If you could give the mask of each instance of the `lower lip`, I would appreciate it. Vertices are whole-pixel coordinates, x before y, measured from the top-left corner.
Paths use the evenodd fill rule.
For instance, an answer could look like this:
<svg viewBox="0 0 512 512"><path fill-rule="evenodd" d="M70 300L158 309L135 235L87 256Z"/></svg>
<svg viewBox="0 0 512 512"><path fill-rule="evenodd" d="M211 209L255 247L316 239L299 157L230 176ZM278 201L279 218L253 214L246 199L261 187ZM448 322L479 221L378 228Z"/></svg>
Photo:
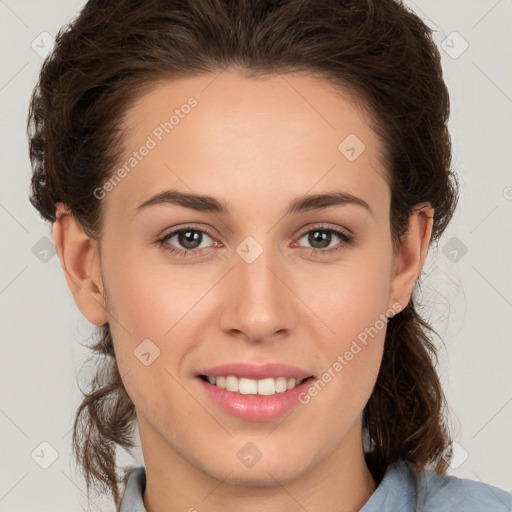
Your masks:
<svg viewBox="0 0 512 512"><path fill-rule="evenodd" d="M224 411L234 416L247 421L260 422L274 420L284 415L300 403L298 397L301 393L306 391L313 381L313 378L309 378L304 381L293 389L271 395L264 395L242 394L222 389L198 377L198 379L206 392Z"/></svg>

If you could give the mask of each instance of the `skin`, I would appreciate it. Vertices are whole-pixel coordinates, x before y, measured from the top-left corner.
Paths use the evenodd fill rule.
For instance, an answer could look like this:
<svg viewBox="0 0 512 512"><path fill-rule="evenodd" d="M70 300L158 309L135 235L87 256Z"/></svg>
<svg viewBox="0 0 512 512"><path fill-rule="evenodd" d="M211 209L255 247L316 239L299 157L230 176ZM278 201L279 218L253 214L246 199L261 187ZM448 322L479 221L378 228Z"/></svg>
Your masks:
<svg viewBox="0 0 512 512"><path fill-rule="evenodd" d="M394 254L389 224L391 195L380 158L382 147L363 110L327 82L306 75L292 74L253 79L231 69L220 74L161 82L126 111L126 156L141 146L152 131L193 95L199 103L103 200L105 224L100 246L87 236L72 215L60 215L54 226L54 241L70 289L80 311L94 325L110 324L120 371L126 388L137 409L137 420L147 476L144 502L148 512L188 510L235 511L359 510L377 487L363 458L361 415L374 386L382 355L385 327L306 405L298 405L286 417L267 422L247 422L224 413L206 396L195 376L202 368L228 362L286 362L321 376L365 329L372 325L396 303L406 307L424 262L431 237L433 211L428 203L421 203L410 217L408 234ZM133 211L153 194L170 189L210 195L229 204L230 215L196 211L168 203ZM350 203L284 216L287 205L298 196L342 190L366 200L373 212ZM182 257L169 253L156 239L190 223L213 234L204 234L197 257ZM353 234L356 241L346 246L333 232L330 244L318 245L306 233L317 223ZM341 141L352 132L367 146L357 159L351 162L337 149ZM264 250L254 262L248 264L235 250L250 235ZM133 352L148 337L160 350L160 356L146 367ZM236 454L249 441L263 454L255 465L246 468ZM175 235L165 247L186 248ZM321 256L319 252L338 247L342 250Z"/></svg>

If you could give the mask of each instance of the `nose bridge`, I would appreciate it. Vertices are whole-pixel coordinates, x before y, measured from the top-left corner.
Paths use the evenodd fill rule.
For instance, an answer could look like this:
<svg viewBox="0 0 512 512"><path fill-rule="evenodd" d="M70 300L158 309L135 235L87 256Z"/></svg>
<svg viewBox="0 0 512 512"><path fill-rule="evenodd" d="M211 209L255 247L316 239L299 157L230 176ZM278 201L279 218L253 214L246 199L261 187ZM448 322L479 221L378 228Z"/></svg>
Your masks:
<svg viewBox="0 0 512 512"><path fill-rule="evenodd" d="M274 273L270 270L277 267L277 249L272 247L271 237L266 237L264 244L260 244L254 237L247 237L237 248L237 253L239 257L237 264L236 273L239 280L241 291L241 300L244 296L255 301L255 305L260 304L264 306L275 300L277 295L281 293L280 287L282 286Z"/></svg>
<svg viewBox="0 0 512 512"><path fill-rule="evenodd" d="M291 327L287 324L288 312L290 305L290 292L281 280L279 269L279 252L276 247L271 247L271 236L263 237L265 246L253 237L247 237L236 248L235 268L232 277L234 284L232 291L234 297L232 301L228 301L230 310L224 312L224 329L242 331L249 339L256 340L271 336L276 332Z"/></svg>

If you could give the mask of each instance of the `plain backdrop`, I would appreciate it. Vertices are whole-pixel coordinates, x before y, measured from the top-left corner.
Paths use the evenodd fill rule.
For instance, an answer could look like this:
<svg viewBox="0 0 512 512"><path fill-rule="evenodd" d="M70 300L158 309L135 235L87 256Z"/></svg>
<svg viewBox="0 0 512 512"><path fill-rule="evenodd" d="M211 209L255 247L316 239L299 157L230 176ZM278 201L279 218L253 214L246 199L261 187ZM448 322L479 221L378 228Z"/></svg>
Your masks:
<svg viewBox="0 0 512 512"><path fill-rule="evenodd" d="M512 239L510 227L512 219L512 70L512 3L508 0L415 0L405 2L432 27L443 58L444 75L451 95L451 132L453 144L453 167L459 174L461 199L455 218L439 245L439 249L429 254L416 300L424 305L423 313L444 339L440 345L440 372L450 406L450 421L457 444L450 474L480 480L512 491L512 340ZM25 129L29 99L46 51L59 28L76 16L84 2L65 0L0 0L0 146L1 171L0 198L1 253L0 276L1 329L0 478L0 510L7 512L78 511L85 508L84 482L71 455L71 426L81 397L77 384L77 374L90 352L80 344L88 343L94 326L83 319L72 299L53 246L50 225L42 220L27 200L31 173ZM137 449L135 461L121 450L119 463L143 465L142 453ZM96 500L90 510L114 511L113 502Z"/></svg>

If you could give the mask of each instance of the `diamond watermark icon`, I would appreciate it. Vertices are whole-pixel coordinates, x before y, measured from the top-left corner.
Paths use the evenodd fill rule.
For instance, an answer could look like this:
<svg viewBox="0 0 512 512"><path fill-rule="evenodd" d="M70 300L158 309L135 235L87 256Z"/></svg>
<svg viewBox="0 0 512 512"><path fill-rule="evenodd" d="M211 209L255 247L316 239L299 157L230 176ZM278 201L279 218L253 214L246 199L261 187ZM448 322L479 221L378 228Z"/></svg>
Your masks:
<svg viewBox="0 0 512 512"><path fill-rule="evenodd" d="M237 246L236 251L247 263L251 263L255 261L263 252L263 247L252 237L250 236L246 238Z"/></svg>
<svg viewBox="0 0 512 512"><path fill-rule="evenodd" d="M454 263L456 263L460 261L468 251L468 247L457 237L452 237L442 248L442 252L448 259Z"/></svg>
<svg viewBox="0 0 512 512"><path fill-rule="evenodd" d="M150 365L159 357L161 352L157 345L149 339L144 339L136 348L134 351L135 356L146 366Z"/></svg>
<svg viewBox="0 0 512 512"><path fill-rule="evenodd" d="M56 250L53 242L47 237L42 237L32 248L32 252L41 262L46 263L56 254Z"/></svg>
<svg viewBox="0 0 512 512"><path fill-rule="evenodd" d="M365 144L354 134L350 134L339 144L338 149L349 161L354 161L364 152L365 148Z"/></svg>
<svg viewBox="0 0 512 512"><path fill-rule="evenodd" d="M468 42L464 39L462 35L456 31L452 31L441 43L441 47L444 52L448 54L451 58L456 59L460 57L468 48L469 46Z"/></svg>
<svg viewBox="0 0 512 512"><path fill-rule="evenodd" d="M31 458L43 469L47 469L56 461L59 456L58 452L53 447L49 442L43 441L33 450L31 454Z"/></svg>
<svg viewBox="0 0 512 512"><path fill-rule="evenodd" d="M469 456L469 454L462 445L457 442L453 442L452 449L453 447L453 453L451 461L449 465L451 469L457 469L462 466L462 464L466 461Z"/></svg>
<svg viewBox="0 0 512 512"><path fill-rule="evenodd" d="M251 468L262 458L262 454L260 450L251 442L247 442L237 453L237 457L243 464L249 468Z"/></svg>
<svg viewBox="0 0 512 512"><path fill-rule="evenodd" d="M31 48L43 59L47 57L51 51L54 44L54 39L52 35L45 31L42 31L31 43Z"/></svg>

